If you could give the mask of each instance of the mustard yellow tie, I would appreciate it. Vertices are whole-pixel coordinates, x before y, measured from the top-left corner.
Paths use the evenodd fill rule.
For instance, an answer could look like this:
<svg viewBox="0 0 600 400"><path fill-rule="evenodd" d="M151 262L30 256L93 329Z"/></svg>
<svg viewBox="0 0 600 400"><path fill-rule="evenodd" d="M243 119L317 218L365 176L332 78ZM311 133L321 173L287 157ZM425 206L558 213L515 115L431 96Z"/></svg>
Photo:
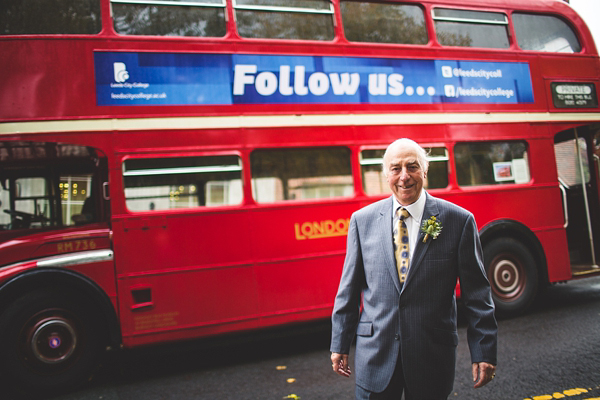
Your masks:
<svg viewBox="0 0 600 400"><path fill-rule="evenodd" d="M399 208L396 213L398 219L394 231L394 242L396 263L400 282L402 283L406 280L410 259L410 250L408 232L406 224L404 220L411 215L405 208Z"/></svg>

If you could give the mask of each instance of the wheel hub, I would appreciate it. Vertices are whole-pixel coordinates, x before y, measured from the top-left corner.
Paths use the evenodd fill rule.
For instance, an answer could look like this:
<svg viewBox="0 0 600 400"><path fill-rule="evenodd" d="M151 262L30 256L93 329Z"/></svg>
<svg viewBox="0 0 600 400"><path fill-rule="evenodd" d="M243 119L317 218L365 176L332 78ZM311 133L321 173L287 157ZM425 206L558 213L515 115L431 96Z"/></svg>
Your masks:
<svg viewBox="0 0 600 400"><path fill-rule="evenodd" d="M504 293L510 293L514 291L518 287L520 279L519 270L516 264L509 260L504 259L497 263L494 272L494 280L498 289L499 290Z"/></svg>
<svg viewBox="0 0 600 400"><path fill-rule="evenodd" d="M35 358L46 364L54 364L59 363L69 358L75 350L77 343L77 337L74 329L71 325L69 321L61 317L55 316L40 321L34 326L30 341L31 351Z"/></svg>

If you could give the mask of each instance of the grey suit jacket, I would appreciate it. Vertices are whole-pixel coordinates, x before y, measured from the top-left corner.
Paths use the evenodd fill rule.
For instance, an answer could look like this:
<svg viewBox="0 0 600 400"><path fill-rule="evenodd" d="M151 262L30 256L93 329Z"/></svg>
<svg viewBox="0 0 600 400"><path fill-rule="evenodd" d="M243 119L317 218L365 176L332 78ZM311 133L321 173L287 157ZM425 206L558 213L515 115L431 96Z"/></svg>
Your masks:
<svg viewBox="0 0 600 400"><path fill-rule="evenodd" d="M347 354L356 335L355 377L356 384L372 392L382 392L390 382L399 354L408 390L421 396L439 398L448 396L452 390L455 371L456 347L458 343L455 286L460 278L462 300L467 308L468 340L472 362L488 362L496 365L497 327L489 285L483 265L482 252L475 220L471 213L453 204L427 194L422 222L434 215L444 226L438 238L423 243L424 233L420 234L411 262L406 282L400 286L393 250L392 223L393 201L391 197L372 204L354 213L351 219L347 240L347 253L332 316L332 352Z"/></svg>

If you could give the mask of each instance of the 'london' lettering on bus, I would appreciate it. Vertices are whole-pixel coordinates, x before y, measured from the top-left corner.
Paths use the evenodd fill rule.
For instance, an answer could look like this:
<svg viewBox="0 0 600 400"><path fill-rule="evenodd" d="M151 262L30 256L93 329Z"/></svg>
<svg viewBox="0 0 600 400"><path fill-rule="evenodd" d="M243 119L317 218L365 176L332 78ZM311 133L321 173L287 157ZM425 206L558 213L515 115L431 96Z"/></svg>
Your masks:
<svg viewBox="0 0 600 400"><path fill-rule="evenodd" d="M339 219L335 221L331 220L316 221L312 222L296 223L294 225L296 240L317 239L347 235L349 222L349 219Z"/></svg>

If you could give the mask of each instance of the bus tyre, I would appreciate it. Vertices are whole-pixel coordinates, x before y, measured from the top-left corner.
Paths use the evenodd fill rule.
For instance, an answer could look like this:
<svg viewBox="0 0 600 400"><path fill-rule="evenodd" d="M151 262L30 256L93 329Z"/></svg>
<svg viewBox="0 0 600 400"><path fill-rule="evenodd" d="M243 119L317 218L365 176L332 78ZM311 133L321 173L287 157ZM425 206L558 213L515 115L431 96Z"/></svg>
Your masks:
<svg viewBox="0 0 600 400"><path fill-rule="evenodd" d="M72 389L87 381L98 364L102 350L102 326L92 311L81 298L50 291L36 291L22 296L5 308L0 316L0 366L2 375L17 393L48 394Z"/></svg>
<svg viewBox="0 0 600 400"><path fill-rule="evenodd" d="M517 240L510 238L500 238L492 241L484 247L484 256L485 268L490 282L492 294L496 309L496 313L500 316L513 316L523 313L531 304L536 296L538 288L538 275L534 258L525 246Z"/></svg>

